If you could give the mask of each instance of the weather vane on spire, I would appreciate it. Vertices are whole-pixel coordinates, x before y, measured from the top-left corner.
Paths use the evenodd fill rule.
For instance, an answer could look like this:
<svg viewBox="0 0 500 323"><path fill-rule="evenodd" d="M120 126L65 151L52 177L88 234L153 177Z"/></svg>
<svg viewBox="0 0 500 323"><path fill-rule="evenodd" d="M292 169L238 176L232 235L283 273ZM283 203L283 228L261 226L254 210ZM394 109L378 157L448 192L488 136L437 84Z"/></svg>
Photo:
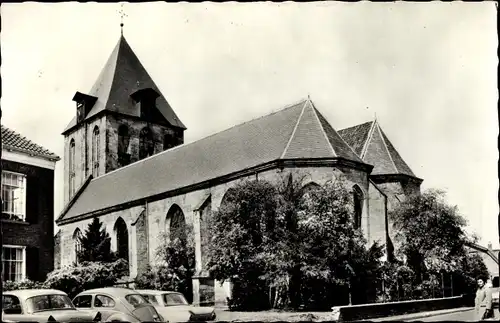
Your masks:
<svg viewBox="0 0 500 323"><path fill-rule="evenodd" d="M125 14L125 13L123 9L124 4L122 2L121 7L119 12L121 19L121 24L120 22L121 32L122 36L123 34L123 28L124 24L123 21L124 17L126 17L129 15Z"/></svg>

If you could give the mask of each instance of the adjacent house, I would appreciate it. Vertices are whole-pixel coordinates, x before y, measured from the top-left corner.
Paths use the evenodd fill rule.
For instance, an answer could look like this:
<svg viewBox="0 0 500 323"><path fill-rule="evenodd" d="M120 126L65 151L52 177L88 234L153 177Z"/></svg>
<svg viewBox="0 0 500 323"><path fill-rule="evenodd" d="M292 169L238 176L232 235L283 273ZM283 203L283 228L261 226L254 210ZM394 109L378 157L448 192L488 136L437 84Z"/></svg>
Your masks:
<svg viewBox="0 0 500 323"><path fill-rule="evenodd" d="M3 229L2 271L4 281L18 281L28 278L32 280L44 280L46 276L54 268L54 241L53 237L54 223L54 172L56 163L60 158L53 153L29 140L18 133L2 125L1 130L2 154L1 158L2 166L1 183L2 205L2 214L1 218Z"/></svg>
<svg viewBox="0 0 500 323"><path fill-rule="evenodd" d="M489 272L490 276L489 278L493 280L498 287L499 265L499 260L498 256L499 256L500 249L493 249L491 243L488 243L488 246L486 247L473 243L468 244L469 252L477 254L481 257Z"/></svg>

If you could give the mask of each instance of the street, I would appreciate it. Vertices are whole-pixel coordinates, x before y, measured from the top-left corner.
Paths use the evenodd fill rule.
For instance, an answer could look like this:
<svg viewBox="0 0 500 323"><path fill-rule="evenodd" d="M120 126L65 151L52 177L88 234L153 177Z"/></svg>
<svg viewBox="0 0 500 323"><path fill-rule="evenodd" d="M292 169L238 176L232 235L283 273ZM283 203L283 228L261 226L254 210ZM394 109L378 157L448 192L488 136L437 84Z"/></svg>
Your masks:
<svg viewBox="0 0 500 323"><path fill-rule="evenodd" d="M428 317L424 318L408 320L404 320L407 322L415 322L419 321L424 322L428 322L449 321L474 321L474 314L473 310L467 310L469 311L465 311L445 314Z"/></svg>

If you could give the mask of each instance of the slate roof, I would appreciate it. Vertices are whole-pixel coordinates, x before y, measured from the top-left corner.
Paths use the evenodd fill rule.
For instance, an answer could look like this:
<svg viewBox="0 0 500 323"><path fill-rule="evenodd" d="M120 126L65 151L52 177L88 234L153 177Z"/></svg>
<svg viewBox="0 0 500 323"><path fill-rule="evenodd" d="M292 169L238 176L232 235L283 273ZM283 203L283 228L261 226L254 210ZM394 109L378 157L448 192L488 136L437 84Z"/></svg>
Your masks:
<svg viewBox="0 0 500 323"><path fill-rule="evenodd" d="M173 126L185 129L187 129L175 113L133 51L123 35L122 35L93 86L87 94L98 99L86 117L87 119L104 110L119 112L123 114L134 116L139 116L137 110L130 104L130 95L140 89L152 88L161 95L156 99L156 106L166 120ZM76 115L64 130L64 133L76 125Z"/></svg>
<svg viewBox="0 0 500 323"><path fill-rule="evenodd" d="M273 113L236 126L194 142L178 146L116 170L91 180L71 206L59 217L58 221L70 219L100 210L138 200L147 197L185 187L281 159L298 159L341 158L364 164L361 160L319 112L310 100L305 100ZM125 188L117 191L117 187Z"/></svg>
<svg viewBox="0 0 500 323"><path fill-rule="evenodd" d="M59 156L58 156L45 148L35 143L18 133L13 130L1 125L1 131L2 149L13 150L41 157L55 161L60 160Z"/></svg>
<svg viewBox="0 0 500 323"><path fill-rule="evenodd" d="M340 130L338 132L364 162L375 166L371 175L382 175L401 174L416 177L413 172L404 160L381 128L376 120Z"/></svg>

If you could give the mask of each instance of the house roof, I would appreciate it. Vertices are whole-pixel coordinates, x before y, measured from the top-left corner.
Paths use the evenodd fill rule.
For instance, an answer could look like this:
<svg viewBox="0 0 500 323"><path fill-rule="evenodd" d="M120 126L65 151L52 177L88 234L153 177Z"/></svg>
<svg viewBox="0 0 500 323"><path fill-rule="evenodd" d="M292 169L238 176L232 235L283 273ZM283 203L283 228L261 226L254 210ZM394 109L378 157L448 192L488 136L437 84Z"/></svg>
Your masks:
<svg viewBox="0 0 500 323"><path fill-rule="evenodd" d="M323 159L327 158L348 160L361 165L366 165L345 142L314 106L310 100L304 100L279 111L241 124L194 142L181 145L126 166L91 180L72 205L62 213L57 222L71 219L101 210L204 182L278 160L303 159ZM116 186L127 189L116 190Z"/></svg>
<svg viewBox="0 0 500 323"><path fill-rule="evenodd" d="M382 129L376 120L343 129L338 132L360 157L366 163L375 165L371 175L385 175L400 174L417 178L413 172L401 156Z"/></svg>
<svg viewBox="0 0 500 323"><path fill-rule="evenodd" d="M18 133L13 130L1 125L1 131L2 149L13 150L27 154L36 156L41 157L55 161L60 160L59 156L58 156L47 149L37 144Z"/></svg>
<svg viewBox="0 0 500 323"><path fill-rule="evenodd" d="M138 58L131 48L123 35L122 35L103 68L93 86L87 94L98 99L88 113L86 119L90 118L100 112L105 110L117 112L128 115L137 116L139 112L133 107L130 101L130 95L141 89L153 88L160 95L156 101L156 106L163 116L172 126L187 129L175 113ZM76 115L64 130L65 132L76 126Z"/></svg>
<svg viewBox="0 0 500 323"><path fill-rule="evenodd" d="M497 255L500 250L496 249L491 249L487 248L475 243L467 243L466 245L472 249L473 249L476 251L482 252L488 255L489 256L498 264L499 261Z"/></svg>

